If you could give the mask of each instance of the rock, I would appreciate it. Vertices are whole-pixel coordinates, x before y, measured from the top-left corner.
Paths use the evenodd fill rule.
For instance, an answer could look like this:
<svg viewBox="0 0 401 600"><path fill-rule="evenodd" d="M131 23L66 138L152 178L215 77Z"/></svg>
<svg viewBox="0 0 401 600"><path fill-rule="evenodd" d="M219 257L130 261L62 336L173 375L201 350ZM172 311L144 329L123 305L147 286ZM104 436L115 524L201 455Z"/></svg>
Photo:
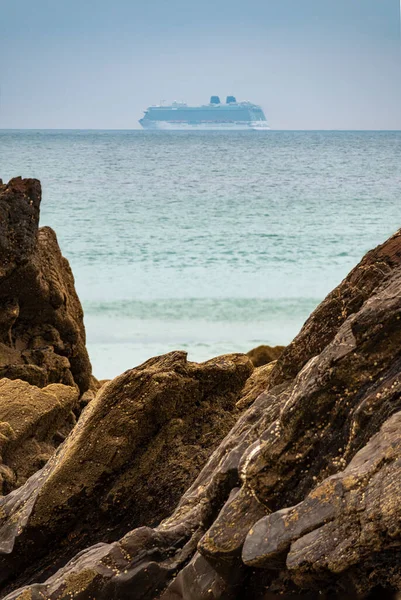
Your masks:
<svg viewBox="0 0 401 600"><path fill-rule="evenodd" d="M97 380L92 374L91 378L90 385L89 389L80 396L78 416L86 406L93 400L94 400L98 392L105 383Z"/></svg>
<svg viewBox="0 0 401 600"><path fill-rule="evenodd" d="M380 286L355 314L351 315L339 328L335 337L318 356L310 360L286 389L280 416L261 437L258 449L244 455L243 460L246 464L246 480L259 500L273 511L301 501L319 481L340 470L348 464L358 450L376 433L387 418L401 408L401 381L397 358L401 352L401 268Z"/></svg>
<svg viewBox="0 0 401 600"><path fill-rule="evenodd" d="M272 394L267 395L262 394L238 420L231 432L213 453L195 481L182 497L173 514L154 529L142 527L134 529L114 544L98 544L79 554L46 582L28 587L33 599L49 598L54 593L61 599L68 599L69 581L81 582L89 571L96 574L90 585L76 586L75 590L81 590L82 598L110 599L135 598L156 598L158 594L188 562L195 551L198 543L213 522L233 490L240 482L238 467L243 453L255 439L257 427L265 428L277 417L279 406ZM211 567L207 578L217 577L215 589L226 588L225 580ZM35 475L22 488L29 494L28 488L36 489ZM9 519L5 518L3 532L7 532ZM0 561L0 573L6 570L5 563ZM15 549L9 559L16 564ZM10 599L19 597L17 592L10 595ZM210 380L211 385L216 380L216 373ZM202 560L202 572L207 568ZM112 384L108 384L105 391L109 391ZM228 382L231 374L226 370ZM233 573L233 578L237 579L237 573ZM152 548L151 555L146 548Z"/></svg>
<svg viewBox="0 0 401 600"><path fill-rule="evenodd" d="M277 360L282 354L285 349L285 346L277 346L273 347L266 345L262 345L248 352L247 354L256 368L270 363Z"/></svg>
<svg viewBox="0 0 401 600"><path fill-rule="evenodd" d="M61 441L69 432L75 424L75 420L72 410L77 407L79 394L75 387L69 387L59 384L52 384L42 389L32 386L26 382L19 380L12 381L5 378L0 381L0 494L5 494L22 485L30 476L43 467Z"/></svg>
<svg viewBox="0 0 401 600"><path fill-rule="evenodd" d="M40 473L36 474L21 488L0 501L0 581L14 572L20 576L25 565L32 566L32 555L47 554L49 543L68 535L68 546L60 540L63 556L67 556L87 545L100 541L112 541L131 529L144 524L156 525L173 510L186 488L195 478L217 444L234 424L239 413L235 406L245 382L254 368L246 355L227 355L202 364L188 363L184 352L174 352L151 360L104 385L82 414L74 430ZM43 565L57 558L53 554L46 556Z"/></svg>
<svg viewBox="0 0 401 600"><path fill-rule="evenodd" d="M236 405L238 409L243 410L249 407L254 402L256 398L266 390L269 384L271 374L276 363L274 361L261 367L256 368L246 382L244 387L241 393L241 397Z"/></svg>
<svg viewBox="0 0 401 600"><path fill-rule="evenodd" d="M245 573L244 565L241 560L241 551L246 537L251 527L258 519L267 514L266 508L257 500L248 487L244 486L239 489L234 489L214 522L199 542L197 547L202 556L209 562L209 571L213 574L212 581L219 582L219 590L221 594L216 596L216 598L240 595ZM173 585L182 580L188 572L188 565L178 575ZM182 599L193 598L189 591L183 590Z"/></svg>
<svg viewBox="0 0 401 600"><path fill-rule="evenodd" d="M286 567L296 583L303 588L320 588L322 580L335 580L338 590L345 586L352 590L353 598L364 598L375 586L396 590L401 589L401 507L399 500L401 493L401 412L397 412L385 422L379 433L372 437L366 446L357 453L345 470L326 479L319 485L297 506L283 509L258 521L249 532L243 550L243 560L248 565L266 568L276 568L279 560Z"/></svg>
<svg viewBox="0 0 401 600"><path fill-rule="evenodd" d="M6 599L100 599L183 600L291 597L328 598L382 598L401 590L401 516L399 512L401 393L401 233L367 255L337 289L315 310L299 335L268 372L254 371L247 357L225 357L200 365L188 364L179 352L159 357L105 385L87 407L74 430L43 469L0 502L1 576L17 584L34 582L27 587L11 593ZM227 434L220 444L216 437L198 462L213 422L219 432L224 422ZM27 567L28 556L46 551L46 560ZM66 563L69 551L82 548L85 542L95 543ZM220 421L214 416L215 404L228 403ZM203 402L209 402L211 412L205 416ZM82 527L91 533L85 539ZM242 414L239 407L250 406Z"/></svg>
<svg viewBox="0 0 401 600"><path fill-rule="evenodd" d="M91 378L91 367L85 345L85 334L82 308L74 288L74 279L67 260L61 254L55 234L49 227L38 229L41 194L40 184L37 180L16 178L0 187L0 377L24 380L39 387L44 387L52 383L61 383L67 385L77 385L82 393L89 389Z"/></svg>
<svg viewBox="0 0 401 600"><path fill-rule="evenodd" d="M0 227L0 278L4 278L11 274L16 267L28 262L36 248L41 196L41 187L39 181L31 179L14 178L7 184L0 184L0 212L1 216Z"/></svg>
<svg viewBox="0 0 401 600"><path fill-rule="evenodd" d="M160 596L160 600L181 600L184 598L187 600L216 600L220 598L235 599L237 589L233 580L232 591L228 593L226 582L202 555L197 551L189 563L182 569L174 580ZM241 571L236 571L234 577L240 580L242 575Z"/></svg>
<svg viewBox="0 0 401 600"><path fill-rule="evenodd" d="M340 326L344 323L347 318L358 311L363 304L392 273L400 268L401 258L401 230L400 230L381 245L367 253L363 259L337 287L326 298L317 308L308 319L298 335L294 339L285 349L277 362L270 384L272 386L282 382L292 380L302 368L312 357L317 356L336 335Z"/></svg>

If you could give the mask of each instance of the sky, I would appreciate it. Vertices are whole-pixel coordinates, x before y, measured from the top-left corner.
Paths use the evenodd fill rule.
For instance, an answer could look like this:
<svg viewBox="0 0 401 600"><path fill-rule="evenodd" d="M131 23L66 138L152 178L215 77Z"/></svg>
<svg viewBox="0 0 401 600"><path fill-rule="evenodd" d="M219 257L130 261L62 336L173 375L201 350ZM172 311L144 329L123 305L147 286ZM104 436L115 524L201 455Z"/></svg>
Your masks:
<svg viewBox="0 0 401 600"><path fill-rule="evenodd" d="M196 105L208 102L211 95L232 95L262 105L272 129L401 129L401 72L400 0L55 0L0 0L0 128L65 128L136 129L145 108L151 104L179 100Z"/></svg>

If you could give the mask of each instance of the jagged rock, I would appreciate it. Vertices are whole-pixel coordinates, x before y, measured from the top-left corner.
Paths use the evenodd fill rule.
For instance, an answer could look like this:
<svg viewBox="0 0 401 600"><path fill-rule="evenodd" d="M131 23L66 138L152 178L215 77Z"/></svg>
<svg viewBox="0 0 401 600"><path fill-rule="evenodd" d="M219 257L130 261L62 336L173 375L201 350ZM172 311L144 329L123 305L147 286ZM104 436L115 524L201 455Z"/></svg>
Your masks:
<svg viewBox="0 0 401 600"><path fill-rule="evenodd" d="M183 496L173 514L154 529L144 528L135 529L115 544L98 544L80 554L45 583L28 586L33 600L46 598L55 593L60 600L70 598L65 590L69 581L82 581L88 570L97 574L89 587L76 585L75 592L81 589L82 598L94 597L98 600L120 600L124 598L156 598L158 594L188 561L194 553L198 543L213 522L234 488L240 484L238 467L243 453L255 439L259 426L262 430L277 417L279 409L278 399L272 393L267 396L262 394L238 420L231 432L214 452L196 480ZM214 588L219 590L228 586L212 567L211 567L209 577L218 576L218 583ZM24 487L35 489L36 483L32 477ZM13 593L10 598L19 598L18 593ZM203 561L202 572L207 568ZM233 578L237 579L237 574L233 572ZM0 562L3 572L6 568ZM108 383L106 390L111 389ZM10 522L6 518L5 525Z"/></svg>
<svg viewBox="0 0 401 600"><path fill-rule="evenodd" d="M188 564L184 567L173 581L161 595L159 600L181 600L184 598L188 600L211 600L221 598L228 600L236 598L236 582L241 580L242 573L241 568L234 570L231 585L231 590L227 590L227 585L225 580L198 551Z"/></svg>
<svg viewBox="0 0 401 600"><path fill-rule="evenodd" d="M24 380L41 388L51 383L76 384L83 393L90 387L91 368L85 345L85 334L82 309L74 287L74 279L67 260L61 254L55 234L49 227L38 229L41 188L38 180L16 178L5 184L0 185L0 377Z"/></svg>
<svg viewBox="0 0 401 600"><path fill-rule="evenodd" d="M253 370L252 362L244 355L227 355L202 364L188 363L185 352L174 352L151 360L123 374L101 388L96 398L90 402L70 436L41 471L35 475L21 488L0 501L0 582L14 571L20 575L24 565L32 566L32 552L37 556L48 551L47 544L68 535L68 547L63 549L65 555L97 541L113 540L132 528L146 523L155 525L172 511L185 489L194 479L216 445L234 424L239 413L235 406L245 382ZM37 542L39 531L41 543Z"/></svg>
<svg viewBox="0 0 401 600"><path fill-rule="evenodd" d="M251 457L246 453L243 459L246 463L246 480L255 494L269 509L274 510L299 502L321 480L345 467L358 450L376 433L387 418L401 408L401 269L388 278L363 305L359 311L351 316L340 326L336 336L319 355L308 362L294 380L286 389L280 416L263 435Z"/></svg>
<svg viewBox="0 0 401 600"><path fill-rule="evenodd" d="M276 346L272 347L267 345L262 345L251 350L247 354L251 360L255 367L260 367L268 364L272 362L277 360L282 354L286 346Z"/></svg>
<svg viewBox="0 0 401 600"><path fill-rule="evenodd" d="M43 467L61 441L69 432L75 423L75 419L72 411L77 406L79 393L75 387L70 387L59 384L52 384L42 389L32 386L26 382L19 380L12 381L5 378L0 381L0 494L5 494L22 485L30 476Z"/></svg>
<svg viewBox="0 0 401 600"><path fill-rule="evenodd" d="M0 212L1 216L0 227L0 278L6 278L18 266L22 265L28 261L35 250L41 197L41 188L39 180L15 178L7 184L0 183Z"/></svg>
<svg viewBox="0 0 401 600"><path fill-rule="evenodd" d="M213 453L190 488L184 494L172 515L154 527L138 527L113 544L101 543L87 549L46 580L46 573L36 572L33 580L40 581L7 597L21 600L30 593L32 600L66 600L72 596L85 600L161 599L166 600L241 599L247 597L261 599L273 594L310 594L314 597L344 597L349 590L363 598L401 589L401 530L399 526L399 450L401 399L401 235L397 234L376 250L371 252L340 286L317 309L296 339L278 360L268 377L268 389L256 398ZM37 505L31 491L61 482L44 471L6 498L3 543L11 539L17 549L0 564L0 571L10 564L15 570L19 539L26 544ZM117 391L110 382L86 410L92 411L102 394L113 396ZM21 515L16 521L16 494L20 493ZM81 419L69 440L79 439ZM19 535L11 529L28 518ZM210 395L217 372L210 374ZM50 496L50 514L61 501L54 503ZM82 424L89 422L85 412ZM62 449L54 460L60 461ZM35 481L41 476L46 484Z"/></svg>
<svg viewBox="0 0 401 600"><path fill-rule="evenodd" d="M362 260L349 274L325 299L310 316L298 335L294 339L284 350L278 361L270 382L271 387L286 380L291 381L302 368L312 357L317 356L336 335L339 328L349 316L357 312L383 281L387 279L393 271L400 268L401 260L401 229L395 235L389 238L386 242L367 253Z"/></svg>
<svg viewBox="0 0 401 600"><path fill-rule="evenodd" d="M268 386L275 362L275 360L266 365L256 368L246 382L241 394L241 396L236 405L238 409L243 410L249 407L254 402L256 398L266 390Z"/></svg>
<svg viewBox="0 0 401 600"><path fill-rule="evenodd" d="M324 581L336 582L336 586L349 589L354 598L365 598L369 591L379 585L388 589L401 590L401 506L399 500L401 493L401 411L385 422L381 429L353 459L345 470L326 479L319 485L297 506L283 509L258 521L249 532L243 551L243 560L248 565L266 568L286 567L296 583L303 588L319 588Z"/></svg>

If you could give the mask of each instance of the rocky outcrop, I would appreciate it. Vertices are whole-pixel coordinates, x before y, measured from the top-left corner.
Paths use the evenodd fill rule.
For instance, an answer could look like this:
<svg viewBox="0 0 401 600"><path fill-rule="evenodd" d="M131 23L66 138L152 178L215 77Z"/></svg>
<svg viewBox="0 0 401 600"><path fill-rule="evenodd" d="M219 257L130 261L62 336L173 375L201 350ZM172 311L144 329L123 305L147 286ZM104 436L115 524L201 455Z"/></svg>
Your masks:
<svg viewBox="0 0 401 600"><path fill-rule="evenodd" d="M190 600L283 597L305 596L314 599L325 597L379 598L401 589L401 539L398 501L401 425L401 234L397 235L367 256L342 284L316 310L299 335L265 375L264 384L269 388L253 400L251 388L249 406L212 454L171 515L153 527L149 516L117 541L106 540L85 550L46 579L42 571L41 582L12 593L8 598L54 599L136 599ZM63 506L60 494L69 485L74 492L75 482L64 465L63 453L80 447L80 426L87 427L102 396L121 398L118 384L111 382L89 406L88 411L55 458L50 470L34 476L21 488L6 498L4 509L2 572L18 556L19 540L27 542L39 506L45 516L43 491L47 485L50 513L58 519L57 507ZM19 518L16 497L25 489L25 503ZM252 377L255 387L260 380L256 370L238 394L243 394ZM164 490L163 469L158 463L160 490ZM119 445L119 434L111 445L121 451L127 444ZM31 490L40 489L31 509ZM212 370L208 383L217 380L217 371ZM7 538L14 549L5 555ZM147 439L158 440L154 428ZM239 395L234 402L240 407L243 399ZM107 411L98 422L107 423ZM119 459L105 454L109 463ZM40 526L46 530L48 521L42 520ZM14 525L20 532L9 533ZM209 387L205 399L214 388Z"/></svg>
<svg viewBox="0 0 401 600"><path fill-rule="evenodd" d="M312 357L318 355L335 336L339 328L351 315L357 313L363 304L392 273L400 268L401 260L400 240L401 230L383 244L367 253L360 263L356 266L337 288L333 290L311 315L299 333L285 349L279 359L273 376L270 385L275 385L283 381L290 381Z"/></svg>
<svg viewBox="0 0 401 600"><path fill-rule="evenodd" d="M85 345L85 334L82 308L75 290L73 276L67 260L61 254L55 234L49 227L38 229L41 194L40 184L37 180L16 178L0 186L0 377L24 380L39 387L44 387L52 383L78 386L82 393L90 387L91 368Z"/></svg>
<svg viewBox="0 0 401 600"><path fill-rule="evenodd" d="M37 473L21 488L0 501L0 582L18 575L19 579L24 569L32 570L32 556L44 555L37 568L43 569L56 560L64 560L91 543L117 539L130 529L143 525L156 525L173 510L186 488L194 479L219 441L232 428L239 414L236 404L246 381L254 369L246 355L227 355L202 364L188 363L184 352L175 352L153 359L105 384L84 411L73 432L41 471ZM60 546L52 551L57 539Z"/></svg>
<svg viewBox="0 0 401 600"><path fill-rule="evenodd" d="M275 346L261 345L251 350L247 354L256 368L270 363L277 360L282 354L285 349L285 346Z"/></svg>
<svg viewBox="0 0 401 600"><path fill-rule="evenodd" d="M50 598L51 593L60 598L68 598L68 594L82 594L81 598L87 598L90 594L97 599L156 598L171 581L178 587L184 585L189 591L194 569L200 573L200 580L193 589L200 588L206 595L208 582L215 578L217 583L211 586L224 589L227 585L203 557L196 557L187 565L195 551L198 543L215 519L233 489L239 484L238 465L242 453L253 439L253 427L262 421L269 423L277 416L279 407L270 397L257 399L249 410L238 420L231 433L214 452L196 480L183 496L173 514L154 529L145 526L132 530L119 541L110 544L100 543L81 553L44 584L35 584L28 588L33 600L37 598ZM183 584L175 582L174 575L182 569L178 577L185 580ZM28 490L28 483L35 490L36 482L32 477L24 487ZM4 560L0 565L0 573L6 571ZM22 592L10 594L10 598L19 598ZM5 559L16 561L12 553ZM10 519L6 518L4 524L7 529ZM255 519L260 518L264 512L258 512ZM240 553L241 540L236 551ZM0 540L3 535L0 528ZM90 576L87 584L85 578Z"/></svg>
<svg viewBox="0 0 401 600"><path fill-rule="evenodd" d="M274 361L255 369L246 382L241 394L241 396L236 405L238 409L243 410L249 407L257 398L261 394L266 390L269 384L271 374L277 361Z"/></svg>
<svg viewBox="0 0 401 600"><path fill-rule="evenodd" d="M16 180L0 188L0 208L7 217L0 224L0 287L1 373L28 381L0 381L0 449L5 486L20 486L0 499L0 585L7 600L91 600L225 600L283 598L324 598L383 599L401 591L401 516L399 507L401 451L401 232L370 253L312 314L297 337L281 354L227 355L202 364L188 363L185 353L177 352L154 358L101 386L91 376L84 350L84 331L71 277L50 230L37 230L40 193L37 182ZM80 418L63 443L53 452L71 426L68 415L77 402ZM43 448L47 463L37 472L36 451ZM80 399L72 387L45 385L54 380L80 387ZM2 388L8 401L1 403ZM17 232L18 214L23 226Z"/></svg>
<svg viewBox="0 0 401 600"><path fill-rule="evenodd" d="M287 569L296 583L303 588L319 588L322 581L343 577L354 597L363 597L373 588L384 583L396 590L401 589L401 507L399 500L401 489L401 412L397 412L385 422L380 431L354 457L345 470L326 479L308 494L302 502L294 507L283 509L259 520L248 533L242 555L244 562L249 565L262 568L275 564Z"/></svg>
<svg viewBox="0 0 401 600"><path fill-rule="evenodd" d="M76 420L73 410L77 408L79 393L75 387L70 387L59 384L52 384L42 389L38 388L20 380L13 381L3 378L0 382L0 495L5 494L22 485L29 477L42 468L54 452L55 448L63 441L75 424Z"/></svg>

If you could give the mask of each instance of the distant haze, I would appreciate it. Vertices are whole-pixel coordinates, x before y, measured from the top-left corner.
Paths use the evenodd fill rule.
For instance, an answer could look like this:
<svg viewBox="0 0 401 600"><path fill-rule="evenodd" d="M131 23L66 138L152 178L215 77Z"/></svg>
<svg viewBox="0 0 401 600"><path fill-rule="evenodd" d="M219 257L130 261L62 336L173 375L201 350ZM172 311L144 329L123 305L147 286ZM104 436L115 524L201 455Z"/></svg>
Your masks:
<svg viewBox="0 0 401 600"><path fill-rule="evenodd" d="M147 106L162 101L183 100L193 105L208 102L210 95L234 95L239 99L261 104L273 129L401 129L400 0L197 0L95 0L1 0L0 39L0 128L75 128L124 129L139 128L138 121Z"/></svg>

